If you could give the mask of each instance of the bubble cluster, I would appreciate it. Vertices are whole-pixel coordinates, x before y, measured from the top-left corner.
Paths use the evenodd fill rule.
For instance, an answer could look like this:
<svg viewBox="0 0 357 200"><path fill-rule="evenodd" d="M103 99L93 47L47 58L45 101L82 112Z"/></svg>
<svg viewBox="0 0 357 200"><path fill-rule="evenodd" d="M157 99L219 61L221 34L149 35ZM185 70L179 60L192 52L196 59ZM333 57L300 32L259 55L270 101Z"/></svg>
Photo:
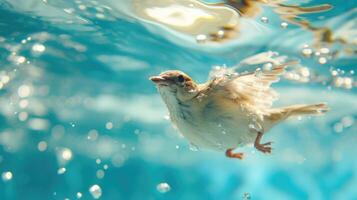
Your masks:
<svg viewBox="0 0 357 200"><path fill-rule="evenodd" d="M339 87L347 89L351 89L354 85L354 81L353 78L349 77L345 77L342 76L338 77L334 77L333 82L335 87Z"/></svg>
<svg viewBox="0 0 357 200"><path fill-rule="evenodd" d="M350 128L349 127L353 126L354 122L355 121L353 116L344 116L340 121L336 122L333 126L333 128L336 133L341 133L345 130L344 129Z"/></svg>
<svg viewBox="0 0 357 200"><path fill-rule="evenodd" d="M311 73L308 67L298 67L288 71L284 74L284 78L285 78L289 80L305 83L310 82L311 78Z"/></svg>
<svg viewBox="0 0 357 200"><path fill-rule="evenodd" d="M112 12L112 8L105 5L96 1L92 0L93 1L86 2L78 1L74 1L77 5L73 7L69 8L65 8L63 11L68 14L76 16L80 19L79 23L85 23L83 24L89 23L89 20L95 20L93 19L104 20L113 20L114 18L111 12ZM72 20L70 20L66 22L70 24L76 23Z"/></svg>
<svg viewBox="0 0 357 200"><path fill-rule="evenodd" d="M329 60L334 58L334 52L332 52L329 48L325 47L317 48L318 49L309 46L308 44L304 44L302 49L301 52L303 56L308 57L315 58L319 64L323 65L327 64Z"/></svg>

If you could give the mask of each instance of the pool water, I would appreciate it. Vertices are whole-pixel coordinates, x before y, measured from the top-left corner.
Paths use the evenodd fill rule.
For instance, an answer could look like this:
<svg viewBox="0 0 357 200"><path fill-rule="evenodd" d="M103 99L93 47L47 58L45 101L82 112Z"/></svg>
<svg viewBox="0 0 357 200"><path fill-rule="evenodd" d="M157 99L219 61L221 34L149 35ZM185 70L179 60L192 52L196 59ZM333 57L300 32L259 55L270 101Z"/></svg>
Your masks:
<svg viewBox="0 0 357 200"><path fill-rule="evenodd" d="M10 200L15 199L136 199L322 199L357 199L357 163L355 146L357 141L357 84L356 80L357 60L357 9L353 1L322 0L304 1L304 5L330 4L334 8L328 11L298 16L297 19L306 19L316 27L329 27L335 40L321 41L311 30L282 20L272 7L259 5L261 12L252 17L247 17L245 25L240 28L240 34L224 41L196 42L196 38L149 19L145 19L128 7L137 0L106 1L84 0L69 1L51 0L0 0L0 199ZM272 85L281 95L275 106L302 103L327 102L332 110L323 116L293 118L275 127L264 136L264 141L274 141L272 154L264 155L250 146L239 149L247 154L244 160L227 159L223 153L190 147L189 142L180 136L168 119L166 108L153 84L147 78L169 69L182 70L199 82L205 82L213 66L236 66L242 59L266 51L275 51L289 59L301 61L299 65L288 70L279 83ZM300 2L287 1L292 5ZM247 70L256 70L250 66Z"/></svg>

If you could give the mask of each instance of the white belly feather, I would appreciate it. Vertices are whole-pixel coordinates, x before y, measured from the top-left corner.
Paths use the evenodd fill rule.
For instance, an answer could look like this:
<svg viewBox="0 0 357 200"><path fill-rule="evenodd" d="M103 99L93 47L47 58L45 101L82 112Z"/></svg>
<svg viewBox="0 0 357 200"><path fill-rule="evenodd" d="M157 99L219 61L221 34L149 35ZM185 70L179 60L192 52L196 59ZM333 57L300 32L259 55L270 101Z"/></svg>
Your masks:
<svg viewBox="0 0 357 200"><path fill-rule="evenodd" d="M249 127L249 123L250 123L248 118L238 118L237 115L230 118L219 118L215 119L205 118L199 119L200 117L193 116L191 119L184 119L179 117L174 119L173 120L176 125L182 134L192 143L201 148L204 148L216 150L225 150L229 148L234 148L246 145L253 142L256 136L256 132L252 131ZM221 115L217 112L217 116Z"/></svg>
<svg viewBox="0 0 357 200"><path fill-rule="evenodd" d="M248 126L252 123L250 116L249 118L238 106L235 110L231 110L229 113L225 113L220 109L218 109L214 106L207 104L206 109L196 110L196 106L193 106L188 103L181 102L173 95L169 91L161 90L161 94L169 110L171 120L176 126L184 137L189 140L189 142L200 148L203 148L215 150L225 150L230 148L234 148L246 145L253 142L257 135L255 131Z"/></svg>

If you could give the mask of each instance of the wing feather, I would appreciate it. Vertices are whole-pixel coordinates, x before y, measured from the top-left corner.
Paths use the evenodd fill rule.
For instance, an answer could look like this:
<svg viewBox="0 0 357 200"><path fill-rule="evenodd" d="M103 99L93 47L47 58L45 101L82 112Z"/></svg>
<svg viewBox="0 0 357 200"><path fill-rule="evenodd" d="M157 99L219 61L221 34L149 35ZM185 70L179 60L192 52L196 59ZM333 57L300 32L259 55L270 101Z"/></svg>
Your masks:
<svg viewBox="0 0 357 200"><path fill-rule="evenodd" d="M271 108L274 101L278 98L278 94L275 90L270 87L272 83L279 81L279 76L285 72L285 69L288 65L297 63L294 61L287 63L275 65L271 70L266 71L258 69L254 72L243 74L237 74L225 73L222 75L214 78L203 88L207 88L206 96L210 95L214 95L217 97L221 97L230 99L236 103L240 105L244 105L244 107L251 110L255 114L262 116L267 110Z"/></svg>

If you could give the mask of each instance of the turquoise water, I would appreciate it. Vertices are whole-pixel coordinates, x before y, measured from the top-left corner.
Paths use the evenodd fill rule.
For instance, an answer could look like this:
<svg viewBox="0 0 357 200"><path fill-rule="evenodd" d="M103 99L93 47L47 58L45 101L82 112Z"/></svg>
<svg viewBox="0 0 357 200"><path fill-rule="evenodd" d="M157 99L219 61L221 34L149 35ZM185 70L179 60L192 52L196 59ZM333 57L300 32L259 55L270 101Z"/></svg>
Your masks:
<svg viewBox="0 0 357 200"><path fill-rule="evenodd" d="M318 57L308 57L301 55L305 44L313 45L314 38L310 32L292 24L284 29L280 27L281 19L267 7L243 29L253 37L240 37L233 41L212 46L195 43L178 36L164 28L126 14L122 7L131 1L89 1L31 0L27 1L1 0L0 5L0 171L0 199L92 199L96 197L103 199L311 199L357 199L356 119L357 115L356 66L357 11L353 2L315 0L304 5L328 3L334 6L331 11L303 16L317 26L326 26L332 29L336 37L343 36L345 43L334 42L326 45L335 55L327 57L326 63ZM233 66L246 57L269 50L300 60L303 70L309 70L309 80L292 80L287 76L273 86L281 95L275 105L285 105L299 103L327 102L332 110L324 116L291 119L274 128L263 138L267 141L275 141L272 155L264 155L250 147L241 148L246 154L244 161L227 159L222 152L215 152L203 149L193 150L185 139L181 137L166 118L167 111L154 86L147 78L169 69L178 69L184 71L200 82L205 81L212 66L220 65ZM260 22L263 15L269 17L269 23Z"/></svg>

